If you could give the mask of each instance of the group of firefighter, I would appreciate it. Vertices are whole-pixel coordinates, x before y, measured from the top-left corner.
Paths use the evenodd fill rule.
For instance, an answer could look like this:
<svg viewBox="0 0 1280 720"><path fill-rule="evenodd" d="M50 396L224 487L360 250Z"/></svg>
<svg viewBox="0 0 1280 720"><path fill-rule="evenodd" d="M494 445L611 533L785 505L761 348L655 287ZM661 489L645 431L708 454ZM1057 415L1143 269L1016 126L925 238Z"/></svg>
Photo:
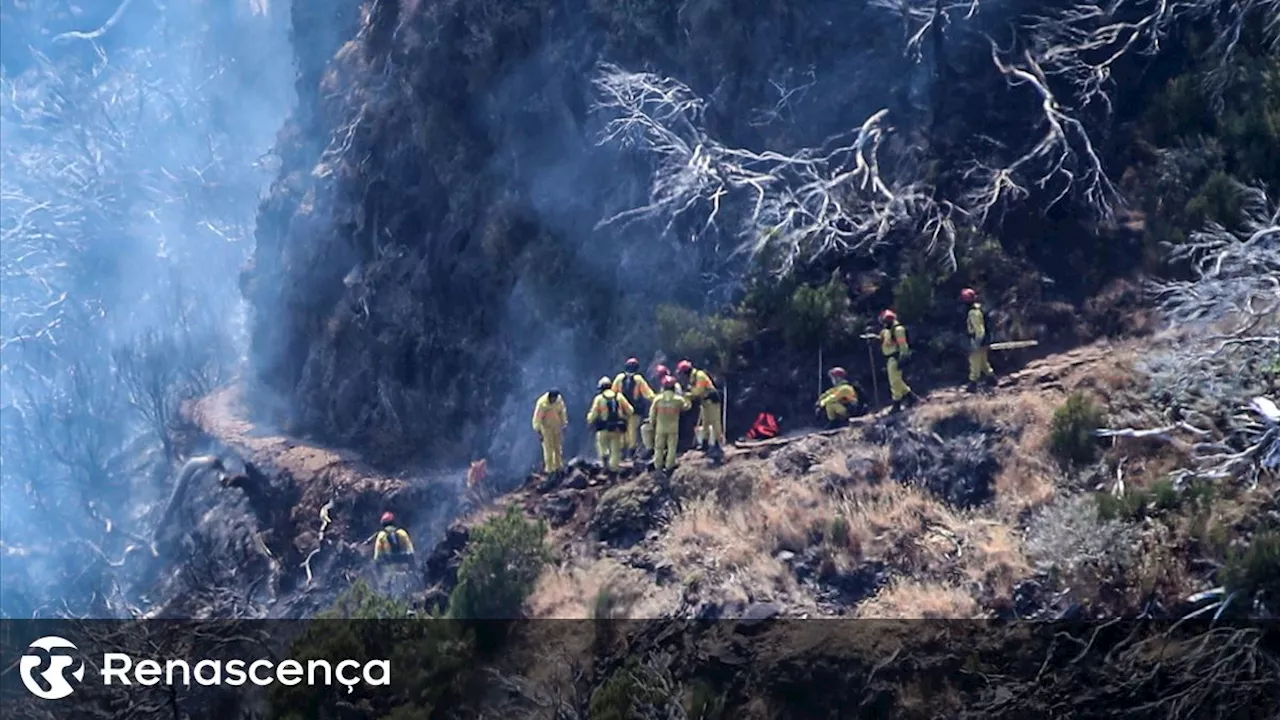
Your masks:
<svg viewBox="0 0 1280 720"><path fill-rule="evenodd" d="M595 432L600 462L610 474L620 471L622 461L638 458L651 459L653 469L669 474L675 467L678 453L692 445L717 461L723 459L723 396L709 373L686 359L679 362L674 373L664 364L654 369L658 390L654 390L642 372L639 359L632 357L615 377L601 377L585 421ZM902 373L912 357L907 331L892 309L880 313L881 329L877 336L886 367L894 413L918 400ZM536 400L531 425L541 438L545 474L558 475L564 471L563 437L570 420L561 390L550 389ZM984 311L975 290L966 287L959 297L969 307L965 321L970 344L968 390L976 392L979 382L994 383L995 375L989 361L989 342ZM843 367L833 367L827 372L832 385L815 402L815 412L824 414L829 428L844 425L864 405ZM776 436L777 418L762 412L748 436L756 439Z"/></svg>
<svg viewBox="0 0 1280 720"><path fill-rule="evenodd" d="M624 459L646 458L654 469L669 475L676 467L677 454L691 446L705 451L715 462L723 459L723 397L709 373L681 359L673 374L665 364L655 367L656 392L643 374L639 359L630 357L615 378L601 377L585 420L595 432L600 461L608 472L617 474ZM906 329L892 309L880 313L881 329L876 337L884 357L894 413L918 400L902 373L912 357ZM531 425L541 438L545 474L558 476L564 473L563 439L570 420L561 390L551 388L536 400ZM979 383L994 384L995 374L989 362L989 341L984 310L974 289L965 288L959 297L967 306L966 329L969 340L969 392L977 391ZM815 402L815 413L825 415L828 428L843 426L865 405L843 367L832 367L827 373L832 385ZM381 517L382 527L375 539L374 559L402 563L413 556L413 546L407 532L396 524L395 514L388 512ZM763 412L747 435L756 439L775 437L778 430L777 419Z"/></svg>

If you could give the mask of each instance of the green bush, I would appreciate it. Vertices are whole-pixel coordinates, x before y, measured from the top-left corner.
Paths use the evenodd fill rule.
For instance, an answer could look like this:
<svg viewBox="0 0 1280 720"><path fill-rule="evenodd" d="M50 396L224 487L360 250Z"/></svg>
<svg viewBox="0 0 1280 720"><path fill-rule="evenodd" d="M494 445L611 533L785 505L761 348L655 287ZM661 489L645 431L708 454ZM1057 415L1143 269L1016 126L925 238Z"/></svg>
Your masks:
<svg viewBox="0 0 1280 720"><path fill-rule="evenodd" d="M1161 480L1154 483L1148 488L1129 488L1119 497L1109 493L1097 493L1096 498L1100 520L1128 520L1154 516L1185 509L1198 510L1206 509L1212 497L1212 486L1206 483L1192 484L1180 490L1167 480Z"/></svg>
<svg viewBox="0 0 1280 720"><path fill-rule="evenodd" d="M656 318L660 345L679 358L689 358L697 364L713 363L712 372L725 373L732 370L740 347L751 335L751 325L741 318L722 315L705 316L685 307L664 304L657 307Z"/></svg>
<svg viewBox="0 0 1280 720"><path fill-rule="evenodd" d="M785 342L793 348L804 350L813 349L844 332L850 306L849 289L837 271L833 271L827 283L821 286L801 285L794 290L784 316L776 319L776 325L781 328Z"/></svg>
<svg viewBox="0 0 1280 720"><path fill-rule="evenodd" d="M453 618L480 619L511 619L517 617L524 602L530 594L543 567L551 558L545 545L546 525L543 521L533 522L525 518L520 509L513 506L503 515L493 518L473 529L458 572L458 584L450 595L448 615Z"/></svg>
<svg viewBox="0 0 1280 720"><path fill-rule="evenodd" d="M393 670L390 686L353 685L352 691L340 684L314 686L273 684L268 692L269 718L289 720L332 716L332 709L338 701L362 708L369 717L429 717L438 709L455 706L468 695L465 689L473 678L476 653L473 636L459 623L411 618L407 605L377 592L361 579L305 629L289 649L288 656L307 667L309 660L328 660L332 665L349 658L388 659Z"/></svg>
<svg viewBox="0 0 1280 720"><path fill-rule="evenodd" d="M850 546L852 540L850 523L844 516L840 515L833 518L830 523L828 530L829 541L834 545L838 547L846 548Z"/></svg>
<svg viewBox="0 0 1280 720"><path fill-rule="evenodd" d="M1188 224L1192 227L1203 227L1212 221L1228 228L1235 226L1243 210L1243 196L1239 189L1239 180L1224 172L1218 170L1208 178L1197 195L1188 202L1186 209Z"/></svg>
<svg viewBox="0 0 1280 720"><path fill-rule="evenodd" d="M702 680L694 680L686 691L684 704L685 716L691 720L718 720L723 717L725 703L723 694L718 693L712 685Z"/></svg>
<svg viewBox="0 0 1280 720"><path fill-rule="evenodd" d="M649 717L653 715L642 712L645 708L663 707L672 700L662 688L665 679L652 669L640 664L635 658L631 658L593 692L589 704L588 714L589 720L631 720L636 717Z"/></svg>
<svg viewBox="0 0 1280 720"><path fill-rule="evenodd" d="M1280 603L1280 532L1269 530L1256 533L1248 547L1243 550L1234 549L1229 553L1220 580L1227 591L1241 595L1242 607L1248 607L1252 600L1259 599L1275 610Z"/></svg>
<svg viewBox="0 0 1280 720"><path fill-rule="evenodd" d="M894 308L901 319L906 323L918 322L926 316L934 301L934 287L930 278L919 274L912 274L903 278L894 289Z"/></svg>
<svg viewBox="0 0 1280 720"><path fill-rule="evenodd" d="M1104 418L1101 409L1087 396L1077 391L1067 399L1066 403L1055 411L1052 422L1050 434L1050 451L1063 465L1077 465L1090 463L1097 457L1098 447L1094 432L1103 426Z"/></svg>

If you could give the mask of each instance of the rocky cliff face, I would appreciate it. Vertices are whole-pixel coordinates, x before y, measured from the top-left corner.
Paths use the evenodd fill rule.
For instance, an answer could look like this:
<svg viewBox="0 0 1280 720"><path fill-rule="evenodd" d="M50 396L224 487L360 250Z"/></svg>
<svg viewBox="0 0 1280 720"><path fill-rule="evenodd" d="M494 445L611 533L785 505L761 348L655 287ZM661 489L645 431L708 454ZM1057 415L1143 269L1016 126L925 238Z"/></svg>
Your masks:
<svg viewBox="0 0 1280 720"><path fill-rule="evenodd" d="M715 116L718 131L744 142L768 140L804 144L844 128L847 115L867 114L876 103L910 104L889 72L870 93L859 62L892 28L833 13L830 3L803 3L787 9L688 4L681 10L656 2L624 10L605 3L368 3L337 54L340 34L303 1L294 7L301 107L280 142L281 176L262 209L248 295L257 314L254 350L263 385L288 399L298 426L333 441L376 448L389 458L427 449L449 460L487 451L496 430L523 429L527 400L549 383L561 383L577 408L588 400L589 381L618 365L618 353L639 353L651 345L654 304L678 299L696 305L724 281L723 261L714 247L678 246L648 230L595 230L598 220L641 202L643 169L594 146L600 123L590 107L590 76L599 60L656 64L740 112ZM769 81L817 64L837 67L810 90L828 110L789 138L768 137L774 129L753 127L751 110L771 106Z"/></svg>
<svg viewBox="0 0 1280 720"><path fill-rule="evenodd" d="M256 314L253 349L261 392L282 399L291 428L328 442L364 448L388 463L428 455L436 462L459 463L477 455L525 460L535 441L524 429L531 399L551 384L566 390L574 414L584 413L593 380L633 354L655 360L654 306L669 301L709 309L732 298L741 265L714 234L690 243L695 227L596 226L602 219L646 203L648 169L642 160L596 146L604 120L592 107L591 79L602 60L677 77L709 101L706 126L727 144L790 151L817 144L887 106L899 127L896 141L942 189L965 172L955 148L1038 107L1034 93L994 102L1007 81L991 68L991 46L979 35L927 38L922 62L903 50L910 25L891 14L826 0L770 5L707 0L671 3L380 1L333 11L299 0L293 8L300 105L280 139L281 175L260 210L256 256L243 285ZM1067 207L1054 218L1014 213L1007 220L1011 261L988 283L1001 292L1047 325L1069 326L1070 307L1053 302L1089 297L1110 277L1132 270L1143 249L1127 235L1104 238L1102 261L1081 244L1073 261L1115 269L1089 274L1062 271L1062 238L1084 234L1080 223ZM924 263L914 240L899 250L841 261L846 274L878 269L891 279L860 299L867 314L891 301L892 279ZM982 22L995 29L1011 19L1003 10L985 8ZM1052 288L1037 272L1038 265L1054 269ZM757 374L777 369L757 361ZM779 356L785 370L796 358Z"/></svg>

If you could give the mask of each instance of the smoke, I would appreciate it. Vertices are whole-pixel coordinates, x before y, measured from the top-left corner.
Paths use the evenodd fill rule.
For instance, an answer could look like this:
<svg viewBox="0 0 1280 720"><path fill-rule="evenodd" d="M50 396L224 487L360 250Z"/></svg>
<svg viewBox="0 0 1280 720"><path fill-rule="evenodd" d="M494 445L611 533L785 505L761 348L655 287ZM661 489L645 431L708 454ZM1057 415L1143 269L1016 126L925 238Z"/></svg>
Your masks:
<svg viewBox="0 0 1280 720"><path fill-rule="evenodd" d="M2 301L0 305L0 430L0 536L5 554L0 616L114 615L112 598L146 591L129 585L131 561L117 564L133 537L150 536L146 525L175 463L171 421L179 403L227 379L245 350L245 310L237 289L237 272L252 248L255 211L272 169L266 155L293 101L288 4L249 0L226 3L158 3L136 0L115 4L47 0L4 7L2 136L0 140Z"/></svg>

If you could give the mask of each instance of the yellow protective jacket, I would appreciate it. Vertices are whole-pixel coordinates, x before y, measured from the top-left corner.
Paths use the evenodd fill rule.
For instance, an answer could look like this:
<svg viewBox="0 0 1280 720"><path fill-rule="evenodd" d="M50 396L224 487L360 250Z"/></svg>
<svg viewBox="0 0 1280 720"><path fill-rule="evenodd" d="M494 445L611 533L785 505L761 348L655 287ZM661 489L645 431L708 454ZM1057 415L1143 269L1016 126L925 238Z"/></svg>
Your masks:
<svg viewBox="0 0 1280 720"><path fill-rule="evenodd" d="M634 408L626 398L610 389L601 392L594 398L590 409L587 415L587 423L596 430L611 431L623 431L626 427L626 420L634 413ZM616 401L617 411L616 416L611 418L609 406L611 400Z"/></svg>
<svg viewBox="0 0 1280 720"><path fill-rule="evenodd" d="M414 550L412 542L407 532L401 528L389 527L380 530L376 537L374 559L377 560L392 553L392 546L389 538L390 532L394 532L400 543L401 547L400 555L414 554Z"/></svg>
<svg viewBox="0 0 1280 720"><path fill-rule="evenodd" d="M654 400L651 407L650 418L654 425L654 434L678 432L681 413L690 409L692 404L688 399L671 390L664 390Z"/></svg>
<svg viewBox="0 0 1280 720"><path fill-rule="evenodd" d="M843 382L829 389L820 396L818 403L825 411L831 404L849 405L853 405L857 403L857 393L849 382Z"/></svg>
<svg viewBox="0 0 1280 720"><path fill-rule="evenodd" d="M975 347L979 347L986 344L986 338L985 317L980 303L974 303L971 307L967 314L967 331L972 342Z"/></svg>
<svg viewBox="0 0 1280 720"><path fill-rule="evenodd" d="M892 328L883 328L879 334L883 355L889 357L896 356L905 357L911 354L907 339L906 328L900 323L895 323Z"/></svg>
<svg viewBox="0 0 1280 720"><path fill-rule="evenodd" d="M564 429L568 424L567 409L562 395L554 402L550 401L545 392L535 403L532 420L532 426L535 431Z"/></svg>
<svg viewBox="0 0 1280 720"><path fill-rule="evenodd" d="M704 400L710 395L715 394L716 399L712 401L717 403L719 399L717 389L709 374L703 370L695 368L691 373L690 380L691 387L688 396L693 400Z"/></svg>
<svg viewBox="0 0 1280 720"><path fill-rule="evenodd" d="M643 374L622 372L617 375L613 381L612 390L616 393L625 397L632 404L633 408L641 407L641 401L648 403L653 401L655 393L647 381ZM628 374L634 377L630 393L625 392Z"/></svg>

